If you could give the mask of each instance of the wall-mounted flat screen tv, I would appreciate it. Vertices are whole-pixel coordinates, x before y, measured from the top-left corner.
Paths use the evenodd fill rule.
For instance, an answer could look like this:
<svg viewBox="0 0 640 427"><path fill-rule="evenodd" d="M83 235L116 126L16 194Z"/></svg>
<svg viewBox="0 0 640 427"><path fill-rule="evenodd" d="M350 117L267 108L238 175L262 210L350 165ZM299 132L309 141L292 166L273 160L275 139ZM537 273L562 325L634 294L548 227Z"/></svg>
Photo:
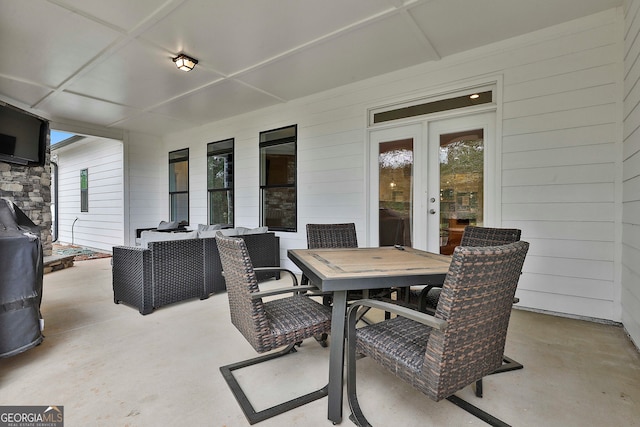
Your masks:
<svg viewBox="0 0 640 427"><path fill-rule="evenodd" d="M48 121L38 117L18 108L0 102L0 161L28 166L42 166L45 162L46 144L49 131L49 125Z"/></svg>

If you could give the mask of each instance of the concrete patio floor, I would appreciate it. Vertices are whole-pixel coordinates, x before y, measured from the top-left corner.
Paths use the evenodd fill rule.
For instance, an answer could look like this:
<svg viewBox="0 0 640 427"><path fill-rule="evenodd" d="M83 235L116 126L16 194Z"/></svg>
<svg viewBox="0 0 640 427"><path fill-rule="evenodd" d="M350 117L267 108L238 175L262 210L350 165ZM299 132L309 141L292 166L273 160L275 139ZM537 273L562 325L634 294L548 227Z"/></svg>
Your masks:
<svg viewBox="0 0 640 427"><path fill-rule="evenodd" d="M219 366L257 356L255 352L230 323L226 294L213 295L207 300L193 300L159 309L144 317L133 308L113 303L110 259L75 262L74 267L45 275L42 308L45 321L45 340L41 345L16 356L0 360L0 405L64 405L65 426L247 426L246 419L220 374ZM525 365L523 370L485 377L483 399L474 398L471 387L458 392L459 396L514 426L640 426L640 355L621 327L514 310L510 324L506 354ZM487 425L447 401L434 402L379 369L368 358L358 361L359 398L364 412L374 426L481 426ZM307 340L298 353L248 369L241 376L241 381L258 409L302 392L321 387L327 382L328 349L322 348L313 340ZM262 426L331 426L326 417L327 402L325 398L258 424ZM343 425L354 425L348 420L349 409L345 401Z"/></svg>

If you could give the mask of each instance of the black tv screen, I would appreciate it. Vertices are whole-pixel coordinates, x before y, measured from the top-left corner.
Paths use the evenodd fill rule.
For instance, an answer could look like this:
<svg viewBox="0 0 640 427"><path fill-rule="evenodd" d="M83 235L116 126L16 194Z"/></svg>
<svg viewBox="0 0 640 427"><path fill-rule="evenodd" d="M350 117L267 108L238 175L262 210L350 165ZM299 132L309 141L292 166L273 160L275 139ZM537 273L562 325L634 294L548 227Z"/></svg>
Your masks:
<svg viewBox="0 0 640 427"><path fill-rule="evenodd" d="M45 164L46 143L49 130L49 125L47 121L18 108L0 103L0 161L29 166L41 166Z"/></svg>

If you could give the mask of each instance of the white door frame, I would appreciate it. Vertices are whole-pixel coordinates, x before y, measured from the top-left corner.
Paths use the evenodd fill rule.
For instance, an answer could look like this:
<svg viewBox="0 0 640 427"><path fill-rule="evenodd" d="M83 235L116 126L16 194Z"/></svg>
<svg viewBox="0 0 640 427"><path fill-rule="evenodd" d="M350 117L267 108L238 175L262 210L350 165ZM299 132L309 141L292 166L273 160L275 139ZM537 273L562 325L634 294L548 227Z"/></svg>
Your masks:
<svg viewBox="0 0 640 427"><path fill-rule="evenodd" d="M410 138L414 140L413 215L412 244L415 248L439 252L439 199L440 195L439 180L439 134L478 128L484 129L485 150L484 159L484 191L486 196L484 206L484 224L488 226L499 226L501 221L500 208L501 200L500 196L501 174L500 147L497 129L497 114L495 110L467 114L453 114L447 117L429 118L379 129L369 129L368 133L367 192L367 246L376 246L379 238L378 223L379 191L378 168L378 146L379 142ZM434 214L428 214L430 209L436 209ZM436 199L435 203L430 202L431 197ZM430 217L436 220L429 221Z"/></svg>

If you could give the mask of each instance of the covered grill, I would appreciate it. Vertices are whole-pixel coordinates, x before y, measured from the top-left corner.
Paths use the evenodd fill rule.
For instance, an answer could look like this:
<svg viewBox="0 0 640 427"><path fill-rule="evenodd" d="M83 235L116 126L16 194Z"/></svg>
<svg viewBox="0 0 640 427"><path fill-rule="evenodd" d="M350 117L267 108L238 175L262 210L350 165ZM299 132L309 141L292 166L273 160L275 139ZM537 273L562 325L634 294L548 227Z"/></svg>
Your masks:
<svg viewBox="0 0 640 427"><path fill-rule="evenodd" d="M12 356L27 350L37 345L42 341L40 308L43 283L43 252L39 229L20 209L7 199L0 199L0 358Z"/></svg>

